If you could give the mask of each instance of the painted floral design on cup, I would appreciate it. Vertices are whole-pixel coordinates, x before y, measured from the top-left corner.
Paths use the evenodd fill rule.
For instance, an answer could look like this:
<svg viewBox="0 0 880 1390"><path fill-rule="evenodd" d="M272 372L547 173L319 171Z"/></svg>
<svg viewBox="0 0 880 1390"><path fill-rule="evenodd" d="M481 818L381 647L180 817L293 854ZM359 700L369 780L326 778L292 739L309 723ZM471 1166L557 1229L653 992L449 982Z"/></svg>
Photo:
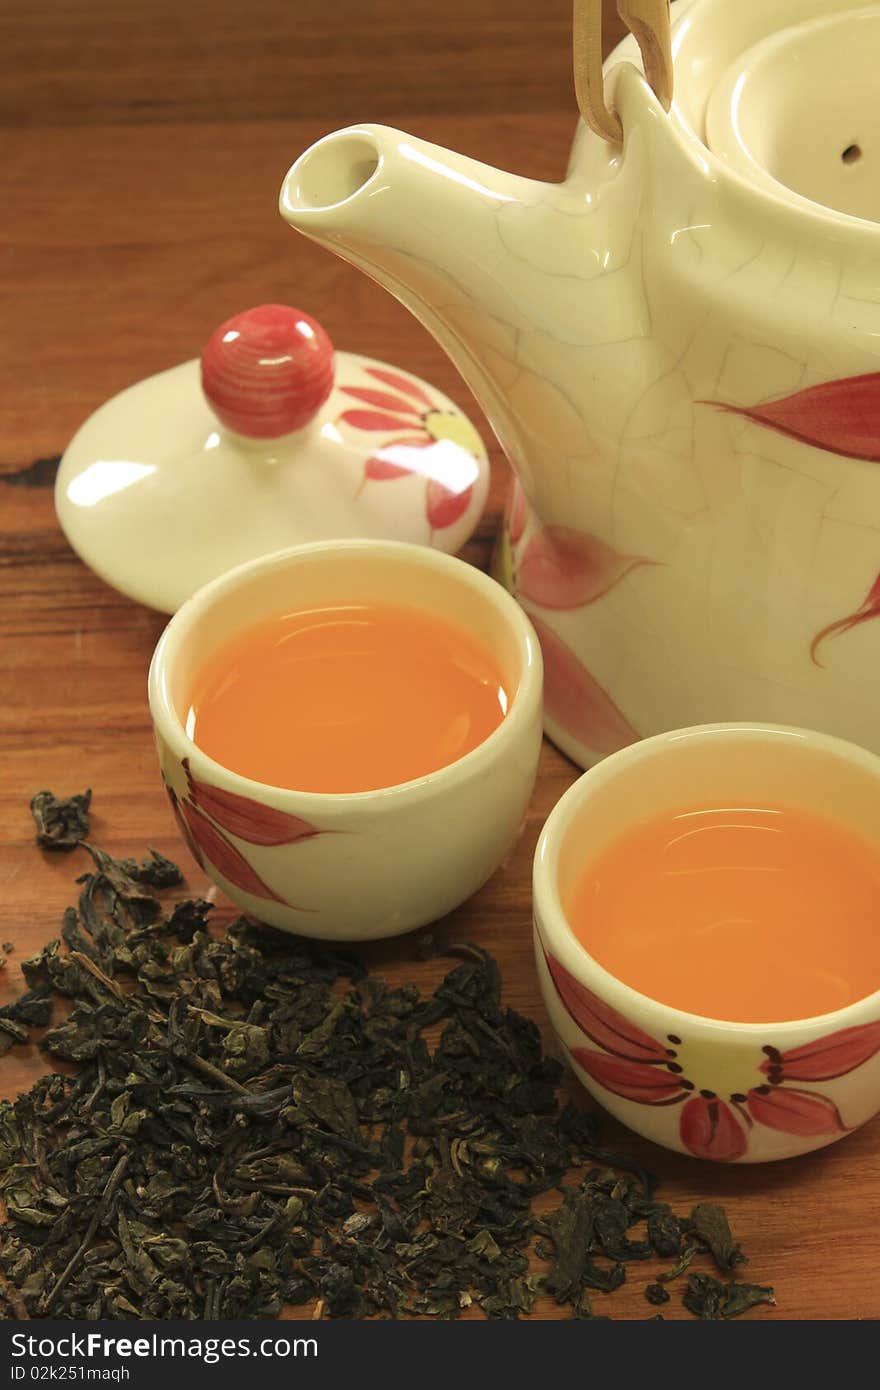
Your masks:
<svg viewBox="0 0 880 1390"><path fill-rule="evenodd" d="M425 510L431 531L445 529L459 520L469 508L478 474L475 460L483 454L482 443L470 422L461 414L438 407L419 383L404 374L371 365L364 370L387 389L341 385L339 389L368 408L345 410L338 419L356 430L381 432L406 431L390 439L365 461L363 484L419 475L426 477ZM449 461L449 445L454 447L455 467ZM475 461L468 467L468 455ZM431 451L422 459L421 451Z"/></svg>
<svg viewBox="0 0 880 1390"><path fill-rule="evenodd" d="M756 1125L803 1138L841 1134L848 1131L834 1102L823 1093L790 1083L828 1081L849 1074L880 1051L880 1020L832 1033L785 1052L765 1044L750 1076L744 1076L744 1089L723 1095L710 1088L698 1089L681 1060L685 1039L671 1032L661 1041L643 1031L578 982L558 960L545 950L544 958L560 1002L580 1031L600 1049L570 1047L571 1058L594 1082L623 1099L648 1106L679 1106L679 1136L682 1146L694 1156L726 1163L742 1159L748 1150L751 1132Z"/></svg>
<svg viewBox="0 0 880 1390"><path fill-rule="evenodd" d="M188 757L181 762L187 779L188 797L178 796L166 781L166 789L179 827L196 862L204 869L209 863L224 878L241 890L254 896L296 907L269 887L230 839L230 835L256 846L274 846L287 845L311 838L321 833L316 827L301 818L252 799L197 779L192 772Z"/></svg>

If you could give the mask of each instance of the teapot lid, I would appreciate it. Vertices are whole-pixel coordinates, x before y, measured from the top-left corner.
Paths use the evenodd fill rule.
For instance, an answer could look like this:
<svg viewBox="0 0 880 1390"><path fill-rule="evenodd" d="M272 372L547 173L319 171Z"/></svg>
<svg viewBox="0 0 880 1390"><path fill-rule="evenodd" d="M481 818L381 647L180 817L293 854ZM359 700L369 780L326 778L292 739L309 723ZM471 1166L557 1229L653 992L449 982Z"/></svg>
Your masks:
<svg viewBox="0 0 880 1390"><path fill-rule="evenodd" d="M60 523L73 548L92 569L122 593L161 611L172 613L202 585L239 564L269 552L320 539L372 537L407 541L454 553L475 529L487 499L489 476L488 454L473 424L441 391L409 373L361 355L336 351L322 326L307 314L288 306L270 304L247 310L222 323L209 338L200 360L191 360L138 383L107 401L82 425L64 453L56 481L55 502Z"/></svg>

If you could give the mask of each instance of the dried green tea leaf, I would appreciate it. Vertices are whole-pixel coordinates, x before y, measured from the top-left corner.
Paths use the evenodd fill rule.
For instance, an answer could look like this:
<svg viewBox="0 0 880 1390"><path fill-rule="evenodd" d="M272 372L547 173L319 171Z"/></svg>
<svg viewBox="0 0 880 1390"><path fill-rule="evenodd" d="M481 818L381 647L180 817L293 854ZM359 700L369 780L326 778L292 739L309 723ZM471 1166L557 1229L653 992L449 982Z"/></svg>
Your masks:
<svg viewBox="0 0 880 1390"><path fill-rule="evenodd" d="M654 1209L648 1212L646 1222L648 1239L655 1253L662 1258L678 1257L681 1250L681 1225L668 1206L657 1204Z"/></svg>
<svg viewBox="0 0 880 1390"><path fill-rule="evenodd" d="M592 1199L588 1193L570 1194L559 1209L546 1220L546 1227L553 1244L553 1263L544 1280L544 1287L559 1304L577 1297L583 1287L583 1275L592 1239L594 1217Z"/></svg>
<svg viewBox="0 0 880 1390"><path fill-rule="evenodd" d="M723 1208L714 1203L703 1203L694 1207L691 1218L693 1232L709 1250L717 1266L723 1272L730 1272L739 1264L747 1262L739 1246L733 1239L726 1214Z"/></svg>
<svg viewBox="0 0 880 1390"><path fill-rule="evenodd" d="M661 1282L669 1282L677 1278L688 1269L693 1260L700 1252L702 1248L695 1240L689 1239L682 1247L678 1261L672 1268L661 1273L658 1277Z"/></svg>
<svg viewBox="0 0 880 1390"><path fill-rule="evenodd" d="M48 791L41 791L32 798L30 806L37 830L36 845L49 850L66 852L76 848L88 835L90 826L88 813L91 799L91 789L65 799L58 798Z"/></svg>
<svg viewBox="0 0 880 1390"><path fill-rule="evenodd" d="M774 1290L769 1287L731 1281L725 1284L705 1274L695 1273L689 1276L687 1290L682 1299L683 1306L699 1318L706 1320L726 1319L738 1316L757 1304L775 1304Z"/></svg>
<svg viewBox="0 0 880 1390"><path fill-rule="evenodd" d="M740 1315L758 1304L768 1304L772 1305L776 1304L774 1289L769 1286L761 1286L747 1283L731 1282L727 1286L727 1290L722 1309L722 1317L727 1318L732 1318Z"/></svg>
<svg viewBox="0 0 880 1390"><path fill-rule="evenodd" d="M42 984L35 988L27 991L9 1004L0 1008L0 1056L4 1055L14 1044L28 1042L30 1035L30 1027L44 1027L50 1019L52 1006L48 988Z"/></svg>
<svg viewBox="0 0 880 1390"><path fill-rule="evenodd" d="M663 1284L659 1283L653 1283L646 1286L645 1291L645 1296L648 1302L654 1306L658 1306L670 1301L670 1294Z"/></svg>

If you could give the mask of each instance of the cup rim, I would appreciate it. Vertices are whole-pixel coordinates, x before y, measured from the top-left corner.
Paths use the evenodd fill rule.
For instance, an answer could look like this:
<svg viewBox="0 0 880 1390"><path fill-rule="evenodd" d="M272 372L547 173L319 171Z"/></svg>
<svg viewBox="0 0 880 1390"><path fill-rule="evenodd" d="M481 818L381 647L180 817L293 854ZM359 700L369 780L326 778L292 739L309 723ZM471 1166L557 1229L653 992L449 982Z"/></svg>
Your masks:
<svg viewBox="0 0 880 1390"><path fill-rule="evenodd" d="M368 538L316 541L276 551L241 564L203 585L172 616L155 646L148 677L148 699L152 718L162 737L179 759L196 757L200 768L233 780L243 796L295 801L296 806L351 807L381 804L405 795L410 798L435 794L438 788L462 777L479 774L484 762L527 728L542 700L543 664L538 638L526 614L503 586L481 570L452 555L414 543ZM318 792L280 786L250 778L213 759L188 735L170 697L166 673L180 643L201 615L254 575L318 553L335 554L339 560L359 554L387 555L447 574L451 583L463 583L477 590L492 605L515 639L521 663L515 696L502 720L485 739L463 756L420 777L359 792Z"/></svg>
<svg viewBox="0 0 880 1390"><path fill-rule="evenodd" d="M682 1010L635 989L604 968L577 939L562 907L558 887L558 860L567 831L575 813L602 783L612 779L620 768L683 738L698 737L720 740L743 737L792 737L870 772L877 779L880 796L880 757L852 742L804 728L772 723L733 721L684 727L648 737L613 753L579 777L557 802L544 824L535 852L533 864L533 897L536 931L577 980L588 983L591 976L604 1000L630 1017L646 1008L656 1011L683 1033L729 1037L731 1032L765 1042L768 1032L812 1033L819 1029L836 1031L871 1004L880 1009L880 988L841 1008L819 1015L791 1019L743 1022L715 1018Z"/></svg>

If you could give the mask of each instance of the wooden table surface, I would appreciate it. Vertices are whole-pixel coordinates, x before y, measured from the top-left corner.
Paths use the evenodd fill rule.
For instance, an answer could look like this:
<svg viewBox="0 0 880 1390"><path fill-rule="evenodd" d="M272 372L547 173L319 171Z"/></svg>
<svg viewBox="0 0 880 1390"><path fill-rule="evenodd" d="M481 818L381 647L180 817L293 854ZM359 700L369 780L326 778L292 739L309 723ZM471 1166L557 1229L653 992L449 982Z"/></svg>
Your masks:
<svg viewBox="0 0 880 1390"><path fill-rule="evenodd" d="M37 789L94 790L93 839L114 854L139 853L149 844L185 863L193 892L206 890L176 833L155 765L145 687L148 661L165 619L117 595L89 572L69 549L54 516L50 466L20 471L61 452L79 424L106 398L144 376L197 354L211 329L237 310L270 300L298 304L322 320L338 346L395 362L431 380L486 426L457 373L431 338L381 288L287 229L275 211L279 182L296 155L318 136L357 119L386 122L524 175L561 178L576 117L569 61L571 0L249 0L210 0L57 0L53 6L5 6L0 13L3 250L0 259L0 557L2 561L2 656L0 660L0 939L16 946L0 988L3 1003L22 986L16 962L54 935L82 863L36 850L27 801ZM662 1178L662 1192L683 1212L696 1200L722 1200L750 1257L748 1278L776 1284L778 1309L758 1309L750 1317L822 1318L875 1317L880 1311L880 1119L823 1153L768 1167L716 1167L655 1149L607 1121L607 1138L639 1155ZM507 865L441 931L487 946L502 962L508 1003L544 1024L531 956L529 870L540 825L577 770L547 743L528 821ZM406 938L370 949L369 962L393 977L433 985L444 966L414 961L415 941ZM490 506L465 556L486 564L510 475L495 445ZM0 1090L11 1097L46 1067L38 1048L18 1048L0 1060ZM613 1317L647 1317L643 1270L606 1305ZM540 1315L559 1316L546 1299ZM682 1316L677 1299L663 1311ZM614 19L605 38L620 36Z"/></svg>

